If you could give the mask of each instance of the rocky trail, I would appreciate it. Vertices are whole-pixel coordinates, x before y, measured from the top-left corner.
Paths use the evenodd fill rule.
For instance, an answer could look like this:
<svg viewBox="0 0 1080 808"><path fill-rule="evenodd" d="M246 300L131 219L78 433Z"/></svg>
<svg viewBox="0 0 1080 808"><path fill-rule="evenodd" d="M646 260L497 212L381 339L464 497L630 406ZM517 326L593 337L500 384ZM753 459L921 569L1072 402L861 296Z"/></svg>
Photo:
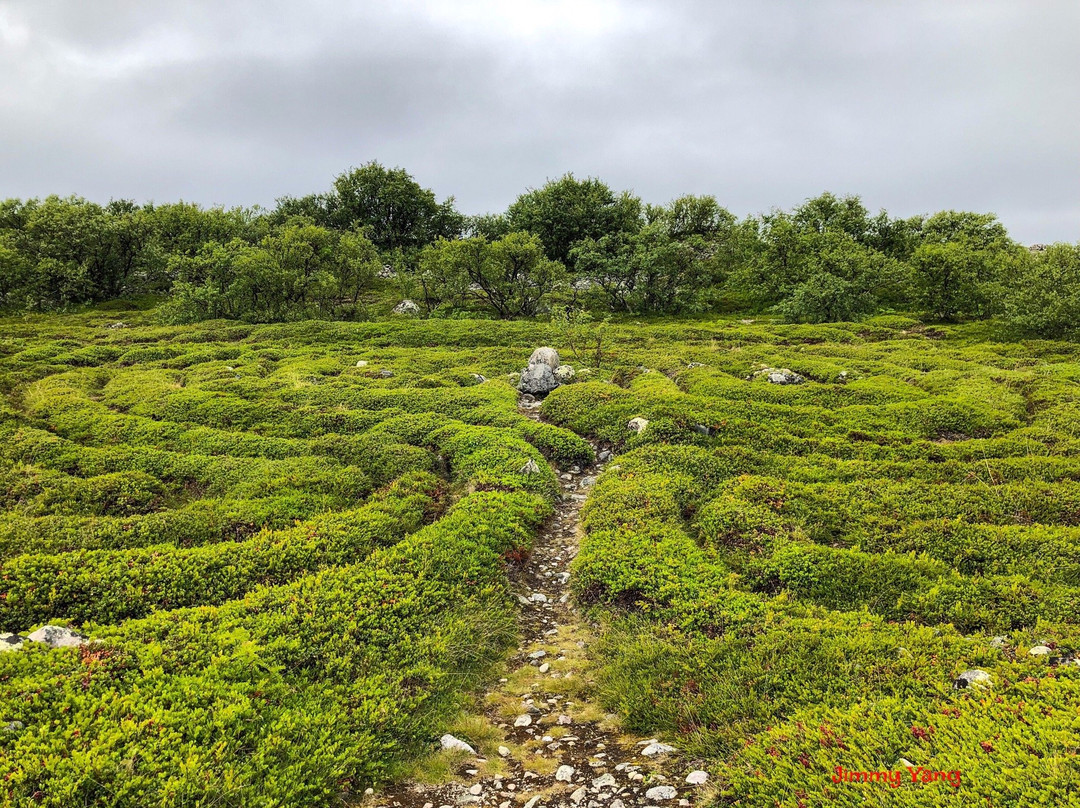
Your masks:
<svg viewBox="0 0 1080 808"><path fill-rule="evenodd" d="M569 565L577 553L580 510L603 463L587 468L574 467L560 474L564 494L552 518L537 537L531 555L511 572L521 604L521 645L507 662L507 671L479 700L480 713L464 733L477 749L451 734L444 737L431 782L402 782L382 793L367 795L367 804L379 808L453 808L458 805L491 808L689 808L708 776L681 761L677 749L656 739L630 737L620 732L617 721L591 700L590 668L587 655L592 630L571 601ZM520 404L522 413L539 421L539 401L526 394ZM610 453L599 453L601 460L610 459Z"/></svg>

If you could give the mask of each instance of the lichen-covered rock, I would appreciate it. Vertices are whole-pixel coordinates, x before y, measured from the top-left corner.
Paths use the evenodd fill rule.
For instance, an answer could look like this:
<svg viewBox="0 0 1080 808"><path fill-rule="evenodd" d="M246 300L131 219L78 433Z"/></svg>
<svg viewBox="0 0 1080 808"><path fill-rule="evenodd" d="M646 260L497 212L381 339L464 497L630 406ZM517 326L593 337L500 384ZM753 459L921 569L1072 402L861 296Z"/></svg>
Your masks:
<svg viewBox="0 0 1080 808"><path fill-rule="evenodd" d="M407 299L403 299L394 307L393 312L395 314L407 316L416 316L420 314L421 310L418 304L411 300Z"/></svg>
<svg viewBox="0 0 1080 808"><path fill-rule="evenodd" d="M13 651L21 649L23 644L23 638L17 634L9 633L0 634L0 652L9 651Z"/></svg>
<svg viewBox="0 0 1080 808"><path fill-rule="evenodd" d="M627 427L630 430L636 433L642 433L647 428L649 421L642 417L635 417L628 422Z"/></svg>
<svg viewBox="0 0 1080 808"><path fill-rule="evenodd" d="M986 671L979 669L970 669L960 674L954 682L954 686L958 688L971 688L982 687L990 685L992 681L992 676Z"/></svg>
<svg viewBox="0 0 1080 808"><path fill-rule="evenodd" d="M569 365L564 365L560 364L553 372L556 379L560 384L565 384L573 380L576 375L574 368Z"/></svg>
<svg viewBox="0 0 1080 808"><path fill-rule="evenodd" d="M67 627L51 625L46 625L28 635L27 639L33 642L43 643L53 648L68 647L77 647L85 644L87 640L85 636Z"/></svg>

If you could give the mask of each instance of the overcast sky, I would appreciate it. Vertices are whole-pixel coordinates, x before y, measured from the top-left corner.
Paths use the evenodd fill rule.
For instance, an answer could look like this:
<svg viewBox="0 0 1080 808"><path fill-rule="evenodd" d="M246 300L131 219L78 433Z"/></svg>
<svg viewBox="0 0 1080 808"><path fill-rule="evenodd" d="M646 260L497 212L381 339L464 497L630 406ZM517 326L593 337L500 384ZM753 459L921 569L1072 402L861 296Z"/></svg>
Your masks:
<svg viewBox="0 0 1080 808"><path fill-rule="evenodd" d="M824 190L860 194L868 207L903 215L949 208L996 212L1020 241L1080 241L1080 0L493 0L373 0L369 2L0 0L0 197L76 193L102 202L112 197L271 205L277 197L326 190L335 174L373 159L406 169L441 197L453 195L467 214L501 210L522 191L568 171L596 177L658 203L684 193L711 193L738 215L791 206Z"/></svg>

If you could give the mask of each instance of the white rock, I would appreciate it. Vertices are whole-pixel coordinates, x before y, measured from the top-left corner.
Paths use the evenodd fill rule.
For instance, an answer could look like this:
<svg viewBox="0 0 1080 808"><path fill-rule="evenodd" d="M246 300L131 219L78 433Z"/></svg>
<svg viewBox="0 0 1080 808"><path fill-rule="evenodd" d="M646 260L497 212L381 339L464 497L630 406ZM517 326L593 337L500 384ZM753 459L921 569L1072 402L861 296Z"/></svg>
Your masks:
<svg viewBox="0 0 1080 808"><path fill-rule="evenodd" d="M362 368L367 366L369 361L365 360L359 360L355 363L357 368Z"/></svg>
<svg viewBox="0 0 1080 808"><path fill-rule="evenodd" d="M960 674L955 681L954 685L959 688L969 687L973 688L987 686L992 683L992 677L988 672L978 669L971 669Z"/></svg>
<svg viewBox="0 0 1080 808"><path fill-rule="evenodd" d="M533 594L529 597L531 601L539 603L547 603L547 597L543 594L538 592Z"/></svg>
<svg viewBox="0 0 1080 808"><path fill-rule="evenodd" d="M593 787L598 788L611 787L616 785L616 778L610 773L606 773L595 779L592 782Z"/></svg>
<svg viewBox="0 0 1080 808"><path fill-rule="evenodd" d="M916 768L915 764L908 760L904 758L899 758L897 762L897 766L901 766L907 768Z"/></svg>
<svg viewBox="0 0 1080 808"><path fill-rule="evenodd" d="M66 647L77 647L85 644L87 640L84 636L66 627L50 625L46 625L27 636L30 641L43 643L53 648Z"/></svg>
<svg viewBox="0 0 1080 808"><path fill-rule="evenodd" d="M459 739L452 735L448 734L444 734L440 740L441 747L448 750L461 751L474 755L476 754L475 749L463 740Z"/></svg>
<svg viewBox="0 0 1080 808"><path fill-rule="evenodd" d="M568 765L560 765L555 774L556 781L567 782L567 783L571 782L575 772L574 768Z"/></svg>
<svg viewBox="0 0 1080 808"><path fill-rule="evenodd" d="M1035 656L1045 656L1052 653L1052 649L1045 645L1038 645L1029 649L1029 654Z"/></svg>
<svg viewBox="0 0 1080 808"><path fill-rule="evenodd" d="M532 723L532 717L527 714L523 714L518 716L515 720L514 727L529 727Z"/></svg>
<svg viewBox="0 0 1080 808"><path fill-rule="evenodd" d="M616 799L610 803L610 808L625 808L625 805L622 800Z"/></svg>
<svg viewBox="0 0 1080 808"><path fill-rule="evenodd" d="M642 754L646 756L653 756L670 753L675 751L675 747L662 743L654 742L651 743L642 750Z"/></svg>
<svg viewBox="0 0 1080 808"><path fill-rule="evenodd" d="M507 757L511 754L511 750L505 746L499 746L497 751L499 755L503 757Z"/></svg>
<svg viewBox="0 0 1080 808"><path fill-rule="evenodd" d="M403 299L394 307L393 312L395 314L410 316L414 316L419 314L421 310L417 304L411 300L407 299Z"/></svg>
<svg viewBox="0 0 1080 808"><path fill-rule="evenodd" d="M661 785L648 789L645 794L646 799L653 801L663 801L677 798L677 792L674 787L667 785Z"/></svg>
<svg viewBox="0 0 1080 808"><path fill-rule="evenodd" d="M581 802L587 795L587 789L583 785L573 792L570 797L571 801L577 804Z"/></svg>
<svg viewBox="0 0 1080 808"><path fill-rule="evenodd" d="M558 353L552 348L545 346L534 350L528 361L528 365L545 364L553 371L560 366L560 359Z"/></svg>
<svg viewBox="0 0 1080 808"><path fill-rule="evenodd" d="M560 725L570 725L573 723L572 716L564 714L560 714L557 719L557 723Z"/></svg>
<svg viewBox="0 0 1080 808"><path fill-rule="evenodd" d="M23 644L23 638L17 634L9 633L0 634L0 652L7 651L15 651L21 649Z"/></svg>
<svg viewBox="0 0 1080 808"><path fill-rule="evenodd" d="M700 785L705 783L709 778L708 773L702 770L695 770L688 774L685 780L686 783L692 785Z"/></svg>
<svg viewBox="0 0 1080 808"><path fill-rule="evenodd" d="M627 428L636 433L641 433L647 428L649 421L642 417L636 417L627 422Z"/></svg>
<svg viewBox="0 0 1080 808"><path fill-rule="evenodd" d="M536 795L528 800L525 804L523 808L534 808L539 802L541 798L541 795Z"/></svg>
<svg viewBox="0 0 1080 808"><path fill-rule="evenodd" d="M539 666L538 670L540 674L546 674L550 669L550 664L545 662Z"/></svg>
<svg viewBox="0 0 1080 808"><path fill-rule="evenodd" d="M469 788L469 793L472 795L477 796L481 795L483 791L483 787L481 783L477 783Z"/></svg>
<svg viewBox="0 0 1080 808"><path fill-rule="evenodd" d="M533 459L529 459L527 463L518 470L518 474L526 474L528 475L540 473L541 469L538 463Z"/></svg>
<svg viewBox="0 0 1080 808"><path fill-rule="evenodd" d="M531 660L538 660L544 658L547 654L547 652L543 650L538 650L529 654L528 657Z"/></svg>

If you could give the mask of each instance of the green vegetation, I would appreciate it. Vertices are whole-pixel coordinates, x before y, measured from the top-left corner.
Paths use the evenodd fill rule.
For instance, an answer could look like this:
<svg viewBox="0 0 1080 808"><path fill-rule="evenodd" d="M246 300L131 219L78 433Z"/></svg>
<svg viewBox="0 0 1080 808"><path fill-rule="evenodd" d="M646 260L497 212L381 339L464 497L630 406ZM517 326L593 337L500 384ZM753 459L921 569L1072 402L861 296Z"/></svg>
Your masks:
<svg viewBox="0 0 1080 808"><path fill-rule="evenodd" d="M327 193L281 198L274 209L203 209L189 204L143 205L120 199L103 206L76 197L0 201L0 311L67 311L95 301L166 298L157 318L171 324L223 319L264 323L307 319L374 320L408 298L405 313L436 317L528 318L565 308L622 315L772 313L789 322L820 323L859 320L876 314L900 312L935 321L995 319L1017 336L1070 337L1080 321L1080 245L1058 244L1028 249L1015 243L993 214L950 211L904 218L869 212L858 197L823 193L788 211L776 210L739 219L711 196L682 196L665 205L648 204L629 192L616 192L598 178L560 177L520 195L503 213L468 217L455 210L453 197L441 202L402 168L389 169L373 162L338 175Z"/></svg>
<svg viewBox="0 0 1080 808"><path fill-rule="evenodd" d="M605 319L578 306L556 308L551 322L460 318L472 303L431 318L258 324L229 319L171 324L178 296L149 311L117 302L75 314L25 314L3 320L0 360L0 630L26 634L42 624L71 624L90 639L83 647L51 649L34 642L0 654L0 727L0 804L306 806L352 804L428 752L515 641L517 609L505 563L526 553L561 486L553 467L589 463L592 440L615 451L583 508L583 538L570 583L602 636L592 659L602 705L635 732L663 737L712 772L717 805L863 805L877 793L829 779L836 766L869 771L902 768L900 761L963 774L959 792L942 783L888 792L896 804L1069 804L1080 791L1076 738L1080 682L1080 350L1068 341L1018 340L993 324L932 325L898 314L825 324L706 318L634 320L624 312ZM876 219L873 247L848 233L830 253L860 289L862 273L913 264L867 251L922 250L927 306L976 305L966 291L955 297L951 257ZM503 271L513 250L547 263L534 238L488 220L486 233L415 249L421 267L472 266L479 281L536 300ZM824 221L859 232L859 206L839 200L825 210L773 217L776 239L793 237L792 268L768 306L823 272L817 258L798 254L800 239ZM544 424L521 415L511 377L537 345L553 344L579 373L543 401ZM652 226L659 220L688 241L744 228L701 200L681 200L626 241L626 250L668 250ZM994 222L959 215L926 225L984 258L1001 246ZM589 235L589 261L611 260L602 227ZM1068 309L1041 309L1033 296L1022 311L1061 323ZM1036 259L1069 270L1067 249L1052 248ZM959 675L984 670L989 683L956 686ZM601 223L625 202L600 198Z"/></svg>

